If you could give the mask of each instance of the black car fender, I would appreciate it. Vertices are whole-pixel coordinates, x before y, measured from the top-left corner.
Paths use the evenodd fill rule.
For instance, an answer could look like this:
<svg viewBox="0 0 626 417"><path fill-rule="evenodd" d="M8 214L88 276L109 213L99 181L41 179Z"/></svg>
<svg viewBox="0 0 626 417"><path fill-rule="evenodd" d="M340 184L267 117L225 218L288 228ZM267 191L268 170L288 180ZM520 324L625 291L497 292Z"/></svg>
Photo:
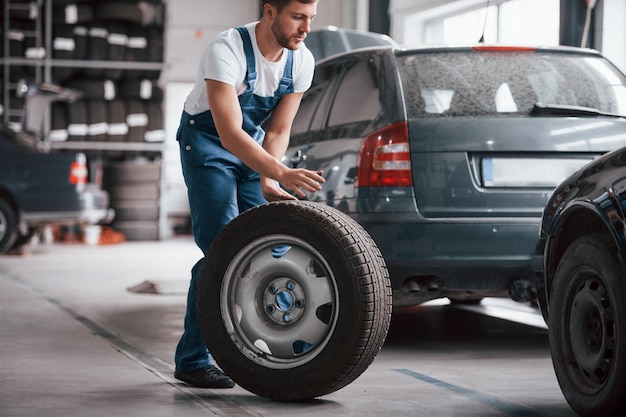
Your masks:
<svg viewBox="0 0 626 417"><path fill-rule="evenodd" d="M544 258L544 280L545 302L549 302L553 278L561 258L571 243L581 236L592 233L600 233L610 235L615 245L620 262L624 263L623 255L626 251L626 240L624 234L626 227L619 197L611 190L604 193L593 199L583 199L577 198L570 201L563 201L557 209L547 230Z"/></svg>

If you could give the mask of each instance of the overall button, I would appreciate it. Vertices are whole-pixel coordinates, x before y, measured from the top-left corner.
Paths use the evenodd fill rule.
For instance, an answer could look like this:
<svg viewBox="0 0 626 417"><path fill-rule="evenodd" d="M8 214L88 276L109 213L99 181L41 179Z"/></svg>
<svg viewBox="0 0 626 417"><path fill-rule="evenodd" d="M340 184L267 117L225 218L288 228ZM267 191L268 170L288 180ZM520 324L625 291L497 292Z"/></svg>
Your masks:
<svg viewBox="0 0 626 417"><path fill-rule="evenodd" d="M190 145L186 145L185 149L188 151L191 150L191 146Z"/></svg>
<svg viewBox="0 0 626 417"><path fill-rule="evenodd" d="M195 123L195 120L194 119L190 119L189 123L192 125L196 124Z"/></svg>

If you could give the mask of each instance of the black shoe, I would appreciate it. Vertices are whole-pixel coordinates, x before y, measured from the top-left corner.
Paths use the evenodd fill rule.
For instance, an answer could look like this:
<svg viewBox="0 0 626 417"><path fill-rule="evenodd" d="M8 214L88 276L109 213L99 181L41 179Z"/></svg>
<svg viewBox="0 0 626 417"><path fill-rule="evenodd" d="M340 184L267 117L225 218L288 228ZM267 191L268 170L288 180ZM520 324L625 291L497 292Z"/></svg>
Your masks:
<svg viewBox="0 0 626 417"><path fill-rule="evenodd" d="M207 367L198 369L190 372L181 372L175 371L174 376L177 379L195 387L202 388L234 388L235 382L215 366L212 365Z"/></svg>

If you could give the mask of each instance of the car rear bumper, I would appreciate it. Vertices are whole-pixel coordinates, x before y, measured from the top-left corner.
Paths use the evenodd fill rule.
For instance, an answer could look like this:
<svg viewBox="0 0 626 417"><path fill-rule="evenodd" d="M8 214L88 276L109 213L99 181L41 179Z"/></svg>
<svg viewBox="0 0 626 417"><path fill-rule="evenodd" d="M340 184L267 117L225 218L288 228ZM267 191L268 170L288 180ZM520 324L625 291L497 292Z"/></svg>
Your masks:
<svg viewBox="0 0 626 417"><path fill-rule="evenodd" d="M370 234L383 254L391 278L394 294L398 300L408 297L407 302L422 297L426 300L456 294L490 296L507 296L513 283L523 281L534 287L535 282L532 266L539 234L540 218L506 219L425 219L415 220L415 216L407 216L401 223L398 216L394 214L395 222L375 222L371 217L358 220ZM412 217L414 221L406 221Z"/></svg>
<svg viewBox="0 0 626 417"><path fill-rule="evenodd" d="M98 224L107 223L113 220L115 213L113 209L109 208L97 209L94 208L82 210L59 212L43 212L25 213L23 216L24 221L29 225L62 224L74 224L78 223L93 224Z"/></svg>
<svg viewBox="0 0 626 417"><path fill-rule="evenodd" d="M109 207L109 196L107 192L103 190L98 186L88 184L86 188L81 192L76 194L76 198L63 200L63 206L46 207L39 210L22 211L21 216L21 221L29 227L38 226L49 224L61 224L70 225L79 223L86 224L101 224L111 222L115 215L115 211Z"/></svg>

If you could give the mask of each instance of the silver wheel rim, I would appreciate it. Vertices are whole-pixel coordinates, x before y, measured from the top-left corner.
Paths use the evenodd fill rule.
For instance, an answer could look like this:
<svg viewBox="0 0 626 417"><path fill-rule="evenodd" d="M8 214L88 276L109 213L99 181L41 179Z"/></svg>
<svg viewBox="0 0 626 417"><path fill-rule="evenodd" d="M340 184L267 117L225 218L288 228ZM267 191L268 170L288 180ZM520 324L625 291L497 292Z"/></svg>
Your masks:
<svg viewBox="0 0 626 417"><path fill-rule="evenodd" d="M225 327L233 342L247 358L262 366L272 369L287 369L296 367L308 362L321 353L334 332L339 312L338 293L335 277L323 256L310 245L297 237L286 235L270 235L254 240L240 250L231 261L223 278L220 297L220 308Z"/></svg>

